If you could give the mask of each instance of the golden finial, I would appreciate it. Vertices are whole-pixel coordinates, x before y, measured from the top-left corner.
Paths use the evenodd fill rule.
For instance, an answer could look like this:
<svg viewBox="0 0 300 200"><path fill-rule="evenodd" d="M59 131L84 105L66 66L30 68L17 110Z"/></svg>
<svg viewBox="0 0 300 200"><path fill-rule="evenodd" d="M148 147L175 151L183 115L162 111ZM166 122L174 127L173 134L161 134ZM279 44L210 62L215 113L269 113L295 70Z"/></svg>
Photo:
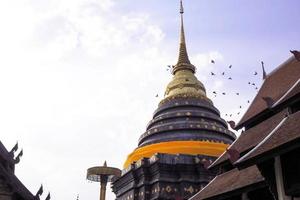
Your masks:
<svg viewBox="0 0 300 200"><path fill-rule="evenodd" d="M180 0L180 14L183 14L184 12L182 1L183 0Z"/></svg>
<svg viewBox="0 0 300 200"><path fill-rule="evenodd" d="M165 93L164 98L160 103L160 105L170 101L171 99L180 98L197 98L206 100L210 103L212 103L210 99L207 98L205 88L203 84L199 81L195 75L195 66L190 63L186 47L184 30L183 17L184 10L182 0L180 0L180 18L181 22L180 27L179 53L177 64L173 68L172 74L174 75L171 82L167 86Z"/></svg>
<svg viewBox="0 0 300 200"><path fill-rule="evenodd" d="M177 63L174 67L173 70L173 74L175 74L177 70L186 69L191 70L194 74L195 70L195 67L191 64L189 60L187 51L186 47L185 38L184 28L183 17L184 10L182 0L180 0L180 17L181 21L180 28L180 35L179 50L179 54Z"/></svg>

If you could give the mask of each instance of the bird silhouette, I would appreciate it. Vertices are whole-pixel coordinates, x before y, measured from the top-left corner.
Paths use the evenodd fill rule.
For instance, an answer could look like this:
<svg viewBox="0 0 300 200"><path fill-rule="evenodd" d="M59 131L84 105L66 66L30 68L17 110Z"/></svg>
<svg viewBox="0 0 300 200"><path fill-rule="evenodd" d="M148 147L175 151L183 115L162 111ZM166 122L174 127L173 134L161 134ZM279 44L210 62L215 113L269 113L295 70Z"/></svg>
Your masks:
<svg viewBox="0 0 300 200"><path fill-rule="evenodd" d="M236 95L239 95L239 93L236 93Z"/></svg>
<svg viewBox="0 0 300 200"><path fill-rule="evenodd" d="M232 114L230 114L230 117L232 117Z"/></svg>
<svg viewBox="0 0 300 200"><path fill-rule="evenodd" d="M300 62L300 52L295 50L294 50L289 51L293 54L296 59L296 60Z"/></svg>
<svg viewBox="0 0 300 200"><path fill-rule="evenodd" d="M242 107L243 106L239 106L240 110Z"/></svg>
<svg viewBox="0 0 300 200"><path fill-rule="evenodd" d="M213 94L217 94L216 91L213 91Z"/></svg>
<svg viewBox="0 0 300 200"><path fill-rule="evenodd" d="M222 75L225 75L225 72L222 72Z"/></svg>
<svg viewBox="0 0 300 200"><path fill-rule="evenodd" d="M230 77L227 79L232 80L232 78Z"/></svg>
<svg viewBox="0 0 300 200"><path fill-rule="evenodd" d="M255 87L256 90L258 90L258 87Z"/></svg>
<svg viewBox="0 0 300 200"><path fill-rule="evenodd" d="M232 68L232 65L230 65L229 68Z"/></svg>
<svg viewBox="0 0 300 200"><path fill-rule="evenodd" d="M239 112L236 114L239 115L241 113Z"/></svg>
<svg viewBox="0 0 300 200"><path fill-rule="evenodd" d="M210 63L215 64L215 61L213 60L210 61L212 62Z"/></svg>
<svg viewBox="0 0 300 200"><path fill-rule="evenodd" d="M253 86L255 86L255 83L252 83Z"/></svg>
<svg viewBox="0 0 300 200"><path fill-rule="evenodd" d="M171 68L172 65L167 65L168 68Z"/></svg>
<svg viewBox="0 0 300 200"><path fill-rule="evenodd" d="M249 86L251 83L252 82L248 82Z"/></svg>
<svg viewBox="0 0 300 200"><path fill-rule="evenodd" d="M212 72L211 71L211 75L214 76L216 74Z"/></svg>
<svg viewBox="0 0 300 200"><path fill-rule="evenodd" d="M250 103L249 99L247 102L248 103Z"/></svg>
<svg viewBox="0 0 300 200"><path fill-rule="evenodd" d="M157 93L155 97L158 97L158 95Z"/></svg>
<svg viewBox="0 0 300 200"><path fill-rule="evenodd" d="M255 75L259 74L255 71L254 74Z"/></svg>
<svg viewBox="0 0 300 200"><path fill-rule="evenodd" d="M221 94L226 95L226 93L224 92Z"/></svg>

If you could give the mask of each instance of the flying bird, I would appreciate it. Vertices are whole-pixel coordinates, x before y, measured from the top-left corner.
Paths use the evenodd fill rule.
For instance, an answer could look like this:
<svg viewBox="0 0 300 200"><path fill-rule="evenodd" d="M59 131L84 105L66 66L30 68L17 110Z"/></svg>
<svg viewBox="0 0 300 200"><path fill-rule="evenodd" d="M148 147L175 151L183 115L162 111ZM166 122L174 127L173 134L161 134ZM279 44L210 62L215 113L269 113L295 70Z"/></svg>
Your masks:
<svg viewBox="0 0 300 200"><path fill-rule="evenodd" d="M247 102L248 103L250 103L249 99Z"/></svg>
<svg viewBox="0 0 300 200"><path fill-rule="evenodd" d="M239 106L240 110L242 107L243 106Z"/></svg>
<svg viewBox="0 0 300 200"><path fill-rule="evenodd" d="M239 112L236 114L239 115L241 113Z"/></svg>
<svg viewBox="0 0 300 200"><path fill-rule="evenodd" d="M239 95L239 93L236 93L236 95Z"/></svg>
<svg viewBox="0 0 300 200"><path fill-rule="evenodd" d="M230 114L230 117L232 117L232 114Z"/></svg>
<svg viewBox="0 0 300 200"><path fill-rule="evenodd" d="M215 64L215 61L213 60L211 60L211 63Z"/></svg>
<svg viewBox="0 0 300 200"><path fill-rule="evenodd" d="M221 94L226 95L226 93L224 92Z"/></svg>
<svg viewBox="0 0 300 200"><path fill-rule="evenodd" d="M294 50L289 51L293 54L296 59L296 60L300 62L300 52L295 50Z"/></svg>
<svg viewBox="0 0 300 200"><path fill-rule="evenodd" d="M253 86L255 86L255 83L252 83Z"/></svg>
<svg viewBox="0 0 300 200"><path fill-rule="evenodd" d="M230 65L229 68L232 68L232 65Z"/></svg>
<svg viewBox="0 0 300 200"><path fill-rule="evenodd" d="M225 72L222 72L222 75L225 75Z"/></svg>
<svg viewBox="0 0 300 200"><path fill-rule="evenodd" d="M259 74L255 71L254 74L255 75Z"/></svg>
<svg viewBox="0 0 300 200"><path fill-rule="evenodd" d="M211 71L211 75L214 76L216 74L212 72Z"/></svg>
<svg viewBox="0 0 300 200"><path fill-rule="evenodd" d="M213 94L217 94L216 91L213 91Z"/></svg>
<svg viewBox="0 0 300 200"><path fill-rule="evenodd" d="M248 82L249 86L251 83L252 82Z"/></svg>
<svg viewBox="0 0 300 200"><path fill-rule="evenodd" d="M157 93L155 97L158 97L158 95Z"/></svg>
<svg viewBox="0 0 300 200"><path fill-rule="evenodd" d="M227 79L232 80L232 78L230 77Z"/></svg>
<svg viewBox="0 0 300 200"><path fill-rule="evenodd" d="M171 65L167 65L168 68L171 68L173 66Z"/></svg>

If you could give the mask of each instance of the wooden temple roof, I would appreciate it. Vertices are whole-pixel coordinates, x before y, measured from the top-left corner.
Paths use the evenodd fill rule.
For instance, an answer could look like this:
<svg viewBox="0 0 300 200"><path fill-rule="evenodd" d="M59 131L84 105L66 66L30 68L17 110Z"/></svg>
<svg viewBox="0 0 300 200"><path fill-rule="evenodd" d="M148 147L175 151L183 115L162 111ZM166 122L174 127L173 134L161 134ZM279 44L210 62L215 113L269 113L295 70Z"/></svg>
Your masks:
<svg viewBox="0 0 300 200"><path fill-rule="evenodd" d="M14 154L9 152L2 143L0 140L0 159L1 157L0 164L0 175L1 177L10 188L12 188L12 192L17 194L20 198L17 199L26 200L39 200L39 197L35 197L25 186L16 176L14 173L14 171L7 168L8 165L15 165L14 156Z"/></svg>
<svg viewBox="0 0 300 200"><path fill-rule="evenodd" d="M20 196L22 200L38 200L39 198L34 196L24 185L14 174L10 173L1 165L0 166L0 173L3 178L4 176L5 181L12 189L14 193L18 194L18 196Z"/></svg>
<svg viewBox="0 0 300 200"><path fill-rule="evenodd" d="M218 176L191 199L193 200L212 199L224 199L236 194L242 190L243 191L249 186L257 184L266 184L263 178L257 168L256 164L277 155L300 147L300 114L299 107L300 81L300 63L293 56L267 76L262 86L257 95L236 128L246 127L246 131L241 134L228 148L209 168L215 168L229 162L232 164L233 169ZM268 97L273 101L270 105L263 97ZM232 157L237 157L237 159L232 159Z"/></svg>
<svg viewBox="0 0 300 200"><path fill-rule="evenodd" d="M258 93L248 109L239 122L236 127L238 129L250 123L260 114L268 109L268 105L266 103L263 98L267 97L271 98L276 103L298 80L300 77L300 62L296 60L294 56L293 56L270 73L266 78Z"/></svg>
<svg viewBox="0 0 300 200"><path fill-rule="evenodd" d="M235 142L230 145L228 149L233 149L237 151L241 154L250 150L254 147L263 139L279 124L281 120L283 120L288 113L288 109L284 109L284 110L278 113L270 118L251 128L247 130L240 135ZM229 159L229 155L227 151L225 151L209 168L213 168L219 165Z"/></svg>
<svg viewBox="0 0 300 200"><path fill-rule="evenodd" d="M14 160L13 155L14 154L10 154L5 147L1 141L0 142L0 158L2 159L2 163L4 161L10 163L8 164L12 164Z"/></svg>
<svg viewBox="0 0 300 200"><path fill-rule="evenodd" d="M252 166L242 170L239 170L236 168L217 176L205 187L198 193L189 200L214 200L225 199L237 194L239 190L247 190L248 187L254 187L252 186L260 187L264 186L264 179L256 166Z"/></svg>
<svg viewBox="0 0 300 200"><path fill-rule="evenodd" d="M300 111L290 115L285 118L277 125L275 129L268 134L263 140L261 140L259 144L249 152L239 159L235 164L238 165L248 166L251 164L259 163L263 160L267 159L277 153L281 150L287 151L288 149L295 148L295 146L300 147Z"/></svg>

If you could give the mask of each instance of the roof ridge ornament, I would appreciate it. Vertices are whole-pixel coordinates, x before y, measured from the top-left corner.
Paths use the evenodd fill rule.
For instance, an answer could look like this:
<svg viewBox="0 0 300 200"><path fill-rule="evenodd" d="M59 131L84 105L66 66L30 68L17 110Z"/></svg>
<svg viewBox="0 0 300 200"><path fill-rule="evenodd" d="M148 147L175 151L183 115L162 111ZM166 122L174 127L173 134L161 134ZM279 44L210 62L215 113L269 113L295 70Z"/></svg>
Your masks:
<svg viewBox="0 0 300 200"><path fill-rule="evenodd" d="M194 74L195 72L195 66L194 66L190 63L188 55L186 46L184 29L183 16L184 10L182 0L180 0L180 18L181 22L180 27L180 33L179 50L179 54L177 63L174 67L172 72L174 75L177 71L182 70L191 70Z"/></svg>
<svg viewBox="0 0 300 200"><path fill-rule="evenodd" d="M267 74L265 70L264 63L262 60L261 62L263 74L263 79L264 81L267 77Z"/></svg>

